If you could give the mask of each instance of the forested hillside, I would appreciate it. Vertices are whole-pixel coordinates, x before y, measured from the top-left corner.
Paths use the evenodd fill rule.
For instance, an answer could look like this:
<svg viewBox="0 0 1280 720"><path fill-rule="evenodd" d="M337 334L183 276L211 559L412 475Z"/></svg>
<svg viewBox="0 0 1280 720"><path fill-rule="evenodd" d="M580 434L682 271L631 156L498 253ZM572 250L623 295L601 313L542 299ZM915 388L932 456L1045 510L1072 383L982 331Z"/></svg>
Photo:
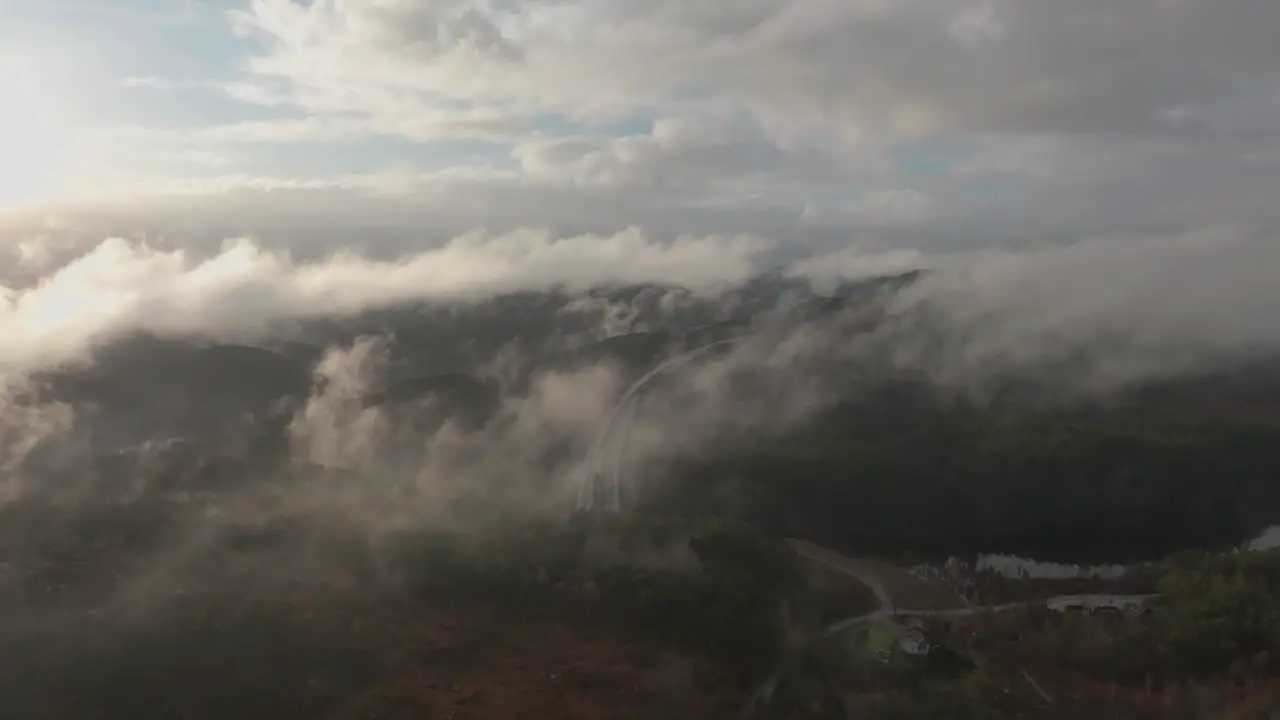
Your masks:
<svg viewBox="0 0 1280 720"><path fill-rule="evenodd" d="M728 447L715 458L688 458L651 501L669 511L699 499L710 504L729 483L746 497L749 518L778 533L807 535L841 546L917 552L935 556L1001 551L1072 562L1117 562L1150 559L1186 547L1230 547L1250 538L1280 517L1280 373L1268 365L1210 377L1183 378L1137 388L1118 397L1065 404L1038 404L1012 400L979 405L918 383L886 382L875 392L832 407L802 429L764 443Z"/></svg>

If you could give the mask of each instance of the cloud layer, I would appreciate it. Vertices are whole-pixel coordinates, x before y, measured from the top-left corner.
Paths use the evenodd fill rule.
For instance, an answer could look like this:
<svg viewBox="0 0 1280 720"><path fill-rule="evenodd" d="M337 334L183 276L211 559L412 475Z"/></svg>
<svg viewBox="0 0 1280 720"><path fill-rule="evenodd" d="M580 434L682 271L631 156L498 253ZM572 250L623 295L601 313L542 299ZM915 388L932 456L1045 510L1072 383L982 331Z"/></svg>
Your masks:
<svg viewBox="0 0 1280 720"><path fill-rule="evenodd" d="M732 8L672 1L590 0L493 4L456 0L427 4L404 2L293 3L286 0L258 0L232 16L240 30L267 43L250 67L264 77L280 79L297 101L315 110L358 112L385 119L433 99L584 113L609 113L665 104L685 93L699 93L741 104L774 119L834 125L846 131L884 130L907 134L947 130L1056 132L1123 132L1233 126L1232 108L1248 90L1238 79L1272 80L1280 61L1269 32L1280 25L1280 11L1263 0L1137 2L1119 6L1106 3L1067 6L1047 0L970 0L960 3L800 0L737 3Z"/></svg>
<svg viewBox="0 0 1280 720"><path fill-rule="evenodd" d="M753 234L772 238L793 255L847 245L940 253L994 246L1031 245L1116 234L1180 234L1226 223L1256 229L1280 229L1280 213L1272 199L1280 186L1280 58L1271 39L1280 31L1280 13L1269 0L1141 0L1129 3L990 0L883 2L879 0L748 0L730 8L671 0L446 0L439 2L246 0L208 14L192 42L224 42L229 58L205 77L165 76L165 67L131 68L116 79L122 102L139 110L130 125L90 129L106 153L103 172L81 183L119 218L120 232L184 237L207 231L215 244L228 236L307 240L307 246L414 249L483 226L498 234L529 227L608 236L635 225L655 237ZM124 206L120 195L147 198Z"/></svg>
<svg viewBox="0 0 1280 720"><path fill-rule="evenodd" d="M662 240L635 228L609 236L581 235L558 237L546 231L470 232L430 249L381 258L344 250L307 258L248 239L229 240L207 254L164 243L110 239L75 253L64 247L61 255L34 240L13 250L35 277L0 287L0 329L6 339L1 358L9 369L21 370L78 357L96 343L133 331L226 338L254 338L282 321L348 315L407 302L472 302L511 292L562 287L572 291L607 284L654 283L706 291L727 289L761 272L779 268L820 288L840 280L872 277L924 268L932 272L895 301L904 319L917 322L923 311L950 332L965 334L964 354L974 366L1091 346L1104 337L1156 353L1245 353L1272 350L1280 340L1269 315L1280 301L1274 277L1280 276L1280 245L1269 232L1223 226L1170 236L1105 237L1032 249L934 253L852 246L789 260L777 241L765 237L713 235Z"/></svg>
<svg viewBox="0 0 1280 720"><path fill-rule="evenodd" d="M477 300L515 291L563 285L577 289L600 283L658 282L703 287L745 280L755 269L755 258L771 248L769 241L748 236L683 237L668 243L655 242L636 229L609 236L552 237L546 232L526 231L494 236L476 233L461 236L436 249L384 261L368 259L350 252L337 252L315 261L295 261L285 253L271 252L246 239L229 241L213 256L197 260L181 249L166 250L113 238L62 265L22 291L0 286L0 328L7 339L2 358L6 365L27 368L77 355L94 342L133 330L232 337L262 333L273 321L347 315L371 308L424 300Z"/></svg>

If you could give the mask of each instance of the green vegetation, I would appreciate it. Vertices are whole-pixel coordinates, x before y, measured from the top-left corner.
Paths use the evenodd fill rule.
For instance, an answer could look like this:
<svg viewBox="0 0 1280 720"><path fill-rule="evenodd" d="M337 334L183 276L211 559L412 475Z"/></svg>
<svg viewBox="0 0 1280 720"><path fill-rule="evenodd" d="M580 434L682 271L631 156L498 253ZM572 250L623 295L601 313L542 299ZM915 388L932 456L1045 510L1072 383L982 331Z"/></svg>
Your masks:
<svg viewBox="0 0 1280 720"><path fill-rule="evenodd" d="M935 648L924 658L883 652L893 646L893 626L887 621L870 622L795 649L783 666L774 698L763 717L972 718L1171 718L1227 720L1280 717L1280 615L1275 598L1280 596L1280 555L1280 551L1223 554L1185 553L1166 561L1159 587L1166 594L1154 613L1146 615L1055 613L1042 607L930 620L928 635ZM841 704L846 715L827 713L832 706Z"/></svg>
<svg viewBox="0 0 1280 720"><path fill-rule="evenodd" d="M1172 559L1160 586L1168 603L1167 621L1170 648L1178 671L1187 674L1232 672L1241 673L1250 670L1280 670L1280 549L1263 552L1250 552L1214 556L1201 553L1185 554Z"/></svg>
<svg viewBox="0 0 1280 720"><path fill-rule="evenodd" d="M430 601L498 605L507 613L564 614L581 621L593 621L670 644L731 664L749 677L767 667L776 654L782 632L780 604L800 583L791 550L783 543L769 540L741 523L712 521L697 524L657 522L592 527L586 519L572 528L530 527L510 531L505 537L473 540L451 535L406 534L396 540L395 564L402 569L411 587ZM694 567L666 567L635 562L644 549L656 551L683 544L696 562ZM611 550L601 559L593 558L593 546L603 543Z"/></svg>
<svg viewBox="0 0 1280 720"><path fill-rule="evenodd" d="M1004 552L1067 562L1120 562L1151 559L1186 548L1225 548L1252 537L1280 515L1280 485L1275 482L1280 431L1280 377L1272 370L1230 380L1182 381L1131 393L1107 403L1034 402L996 397L985 405L949 396L924 383L893 382L833 408L801 430L766 442L730 441L719 457L691 459L677 472L690 480L666 484L665 494L652 500L660 507L714 509L716 493L709 479L731 478L745 490L748 520L776 535L809 537L826 545L863 554L891 554L910 550L929 557Z"/></svg>
<svg viewBox="0 0 1280 720"><path fill-rule="evenodd" d="M348 612L340 604L326 610L309 589L272 589L273 600L193 599L131 623L80 618L75 630L9 627L6 708L36 707L66 686L83 691L61 699L72 716L88 716L99 703L143 714L154 705L189 708L198 700L207 716L309 717L365 692L421 654L433 673L456 667L471 646L489 646L497 627L517 638L547 627L571 627L587 636L618 638L652 654L665 647L736 676L740 687L725 679L717 694L731 697L781 667L776 693L765 717L970 718L1258 718L1271 711L1280 659L1280 551L1229 554L1183 553L1166 561L1158 584L1165 601L1150 617L1060 614L1041 609L930 621L929 641L943 645L922 659L898 654L884 663L874 651L894 644L888 626L870 625L866 641L853 648L856 632L807 643L781 627L780 603L804 603L803 568L788 546L737 522L577 519L569 525L521 526L481 537L415 531L389 538L381 556L405 577L416 599L397 601L393 613L368 588L353 594ZM441 623L478 615L497 619L437 654L434 649ZM335 565L363 566L370 560L342 545L368 547L351 537L325 553ZM1048 708L1020 673L1030 669L1057 700ZM412 623L423 638L398 641L394 653L382 648ZM615 647L590 658L625 664ZM442 687L413 685L415 693L438 698ZM556 687L540 675L532 684L550 693ZM465 688L452 692L458 702L479 691ZM163 678L164 693L148 695L157 678ZM370 627L353 625L356 609Z"/></svg>
<svg viewBox="0 0 1280 720"><path fill-rule="evenodd" d="M1164 597L1153 615L1143 618L1096 618L1035 612L1028 626L1007 629L1018 634L1020 644L1029 657L1056 657L1094 680L1125 683L1182 683L1190 681L1240 681L1270 677L1280 671L1280 550L1212 555L1201 553L1181 554L1170 559L1159 585ZM990 637L997 643L998 633Z"/></svg>

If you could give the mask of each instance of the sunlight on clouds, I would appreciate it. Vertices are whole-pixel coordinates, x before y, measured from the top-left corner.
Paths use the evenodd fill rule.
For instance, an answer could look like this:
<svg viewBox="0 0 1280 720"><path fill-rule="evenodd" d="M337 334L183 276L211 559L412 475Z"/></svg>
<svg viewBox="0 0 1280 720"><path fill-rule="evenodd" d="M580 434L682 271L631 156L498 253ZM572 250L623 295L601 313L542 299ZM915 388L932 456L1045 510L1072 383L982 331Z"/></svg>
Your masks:
<svg viewBox="0 0 1280 720"><path fill-rule="evenodd" d="M832 251L853 238L882 247L962 248L1048 242L1115 232L1175 232L1227 221L1278 227L1276 136L1280 10L1275 0L1128 3L1084 13L1053 0L743 0L715 3L674 0L245 0L205 4L198 23L169 22L154 45L156 7L129 13L104 0L74 0L84 13L56 20L36 39L0 19L0 61L26 61L23 73L0 70L0 206L50 199L50 205L121 218L109 232L148 235L234 233L293 243L312 235L338 246L409 246L426 234L438 240L475 228L552 227L558 233L613 233L632 225L660 234L756 233L778 239L789 256ZM97 43L95 17L119 14L119 39Z"/></svg>
<svg viewBox="0 0 1280 720"><path fill-rule="evenodd" d="M748 235L683 236L663 243L634 228L609 235L557 236L545 231L524 230L498 235L476 231L454 238L446 244L388 261L371 259L347 250L307 263L244 238L227 241L216 255L203 259L181 249L164 249L119 238L107 239L25 289L0 288L0 369L32 367L72 357L93 342L116 333L142 329L158 332L227 335L260 332L274 320L346 314L407 301L474 299L512 291L560 285L582 287L602 282L671 282L698 288L738 282L755 272L759 258L774 247L769 239Z"/></svg>

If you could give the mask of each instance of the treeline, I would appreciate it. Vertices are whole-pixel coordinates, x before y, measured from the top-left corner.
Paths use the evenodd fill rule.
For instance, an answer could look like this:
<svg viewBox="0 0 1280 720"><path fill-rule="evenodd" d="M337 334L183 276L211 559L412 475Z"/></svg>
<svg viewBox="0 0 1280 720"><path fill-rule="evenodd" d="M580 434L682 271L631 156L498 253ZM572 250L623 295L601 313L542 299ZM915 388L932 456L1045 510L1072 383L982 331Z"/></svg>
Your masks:
<svg viewBox="0 0 1280 720"><path fill-rule="evenodd" d="M1226 682L1244 685L1280 675L1280 606L1274 601L1280 591L1280 549L1215 555L1197 552L1183 553L1166 560L1158 589L1163 593L1153 613L1141 618L1056 613L1037 607L1027 619L993 616L983 632L985 652L998 653L1002 645L1012 649L1021 660L1037 666L1047 662L1105 683L1135 686Z"/></svg>
<svg viewBox="0 0 1280 720"><path fill-rule="evenodd" d="M1280 518L1280 382L1271 373L1254 382L1225 382L1220 393L1212 380L1183 388L1157 388L1101 403L1068 405L1004 402L982 405L951 397L921 384L892 383L832 409L798 432L764 442L737 443L714 457L685 461L648 501L660 508L709 511L725 496L725 483L732 480L744 516L774 534L803 536L858 553L914 552L934 557L992 552L1020 554L1046 560L1092 563L1146 560L1191 547L1223 548L1241 543Z"/></svg>
<svg viewBox="0 0 1280 720"><path fill-rule="evenodd" d="M1242 676L1252 671L1280 672L1280 559L1280 548L1275 550L1214 555L1198 552L1184 553L1169 559L1167 572L1159 585L1168 604L1164 628L1168 635L1168 659L1174 671L1187 675L1225 673Z"/></svg>

